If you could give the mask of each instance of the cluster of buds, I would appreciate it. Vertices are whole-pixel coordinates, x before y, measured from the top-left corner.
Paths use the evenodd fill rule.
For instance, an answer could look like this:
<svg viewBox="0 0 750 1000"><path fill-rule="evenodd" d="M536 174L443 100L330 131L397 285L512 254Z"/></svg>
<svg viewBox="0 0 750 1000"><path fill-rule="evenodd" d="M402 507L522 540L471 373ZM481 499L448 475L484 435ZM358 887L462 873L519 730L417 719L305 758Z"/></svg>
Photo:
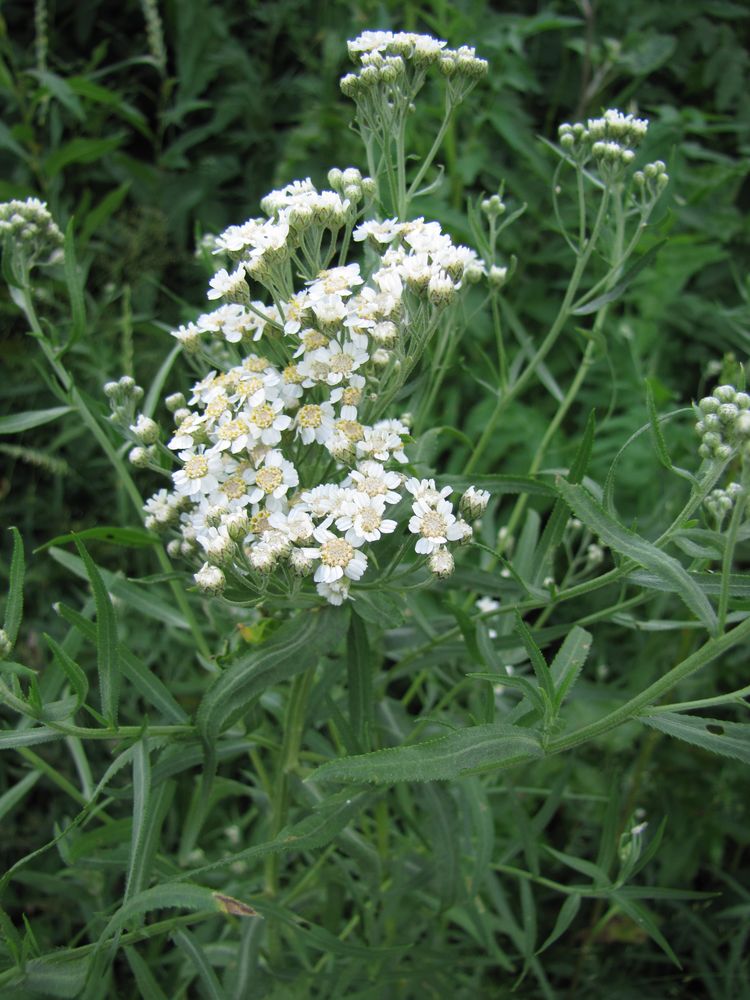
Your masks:
<svg viewBox="0 0 750 1000"><path fill-rule="evenodd" d="M137 385L133 378L127 375L122 377L117 381L107 382L104 386L104 393L109 401L111 410L110 419L118 425L130 425L135 418L135 410L138 403L142 400L144 392L141 386Z"/></svg>
<svg viewBox="0 0 750 1000"><path fill-rule="evenodd" d="M723 521L732 511L735 505L740 499L744 492L740 483L732 482L724 489L714 489L704 501L704 507L714 519L719 529Z"/></svg>
<svg viewBox="0 0 750 1000"><path fill-rule="evenodd" d="M363 177L358 169L350 167L343 170L336 168L331 169L328 174L328 181L332 190L348 201L353 205L357 205L366 198L372 198L378 190L375 181L369 177Z"/></svg>
<svg viewBox="0 0 750 1000"><path fill-rule="evenodd" d="M488 198L484 198L480 203L480 208L483 214L489 219L497 219L506 213L506 206L500 194L494 194Z"/></svg>
<svg viewBox="0 0 750 1000"><path fill-rule="evenodd" d="M642 171L636 171L633 177L634 184L641 193L644 201L655 201L670 181L666 170L666 166L663 161L658 160L647 164Z"/></svg>
<svg viewBox="0 0 750 1000"><path fill-rule="evenodd" d="M742 391L737 391L732 385L721 385L715 389L713 394L700 400L698 407L699 419L696 425L696 431L701 439L699 454L704 458L715 458L723 461L730 458L735 448L750 439L750 395Z"/></svg>
<svg viewBox="0 0 750 1000"><path fill-rule="evenodd" d="M610 108L600 118L588 119L587 123L563 124L558 129L559 140L563 149L581 166L593 158L605 179L616 179L635 157L635 150L647 133L648 121Z"/></svg>
<svg viewBox="0 0 750 1000"><path fill-rule="evenodd" d="M0 239L9 241L21 250L29 265L39 262L46 263L57 263L62 259L63 235L50 214L45 203L35 198L29 198L24 201L16 200L0 203Z"/></svg>

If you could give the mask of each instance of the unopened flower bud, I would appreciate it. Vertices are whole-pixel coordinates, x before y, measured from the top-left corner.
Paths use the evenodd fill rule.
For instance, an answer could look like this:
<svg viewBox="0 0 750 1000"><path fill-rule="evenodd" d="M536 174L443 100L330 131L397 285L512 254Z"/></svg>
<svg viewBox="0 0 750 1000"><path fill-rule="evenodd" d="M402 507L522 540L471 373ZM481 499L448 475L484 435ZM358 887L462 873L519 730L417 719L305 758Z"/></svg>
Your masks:
<svg viewBox="0 0 750 1000"><path fill-rule="evenodd" d="M486 509L490 499L490 494L487 490L477 489L472 485L465 491L460 500L459 505L459 510L462 516L468 520L473 521L480 517Z"/></svg>
<svg viewBox="0 0 750 1000"><path fill-rule="evenodd" d="M147 468L150 463L150 457L148 449L144 447L135 447L129 452L128 459L133 466L137 468Z"/></svg>
<svg viewBox="0 0 750 1000"><path fill-rule="evenodd" d="M193 575L197 586L202 592L213 595L217 595L222 593L226 584L226 580L224 574L220 568L207 562Z"/></svg>
<svg viewBox="0 0 750 1000"><path fill-rule="evenodd" d="M186 402L184 394L180 392L176 392L166 397L165 402L166 407L170 412L174 413L178 410L186 407Z"/></svg>
<svg viewBox="0 0 750 1000"><path fill-rule="evenodd" d="M430 555L428 559L428 566L433 575L439 578L445 578L449 576L454 572L455 566L455 561L453 556L446 547L441 546L434 550Z"/></svg>
<svg viewBox="0 0 750 1000"><path fill-rule="evenodd" d="M138 416L135 424L130 426L130 430L139 442L146 446L155 444L159 437L159 425L152 419L142 414Z"/></svg>
<svg viewBox="0 0 750 1000"><path fill-rule="evenodd" d="M314 566L314 562L312 558L306 554L305 550L300 548L293 548L289 556L289 562L294 573L299 576L304 577L312 573Z"/></svg>

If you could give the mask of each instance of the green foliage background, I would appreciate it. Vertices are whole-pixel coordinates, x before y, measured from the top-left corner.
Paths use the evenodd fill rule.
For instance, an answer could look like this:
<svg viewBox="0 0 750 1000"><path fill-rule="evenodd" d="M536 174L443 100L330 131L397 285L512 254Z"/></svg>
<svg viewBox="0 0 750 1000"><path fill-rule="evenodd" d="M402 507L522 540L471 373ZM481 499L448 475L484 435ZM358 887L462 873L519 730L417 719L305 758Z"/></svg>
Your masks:
<svg viewBox="0 0 750 1000"><path fill-rule="evenodd" d="M569 467L592 407L600 417L589 476L601 483L621 443L648 420L643 380L648 379L659 411L687 405L714 382L734 378L750 347L750 165L749 10L746 4L687 0L679 6L641 2L449 3L160 2L167 62L162 70L151 54L140 4L49 2L0 4L0 200L39 196L63 227L73 218L79 263L87 276L88 329L67 353L79 387L103 413L101 385L124 372L148 386L172 345L167 333L203 306L206 271L194 255L196 238L256 214L258 199L273 187L307 175L320 184L330 166L362 165L338 79L348 68L345 40L370 27L429 31L456 45L473 43L492 68L445 139L446 182L419 208L466 243L465 202L504 183L508 206L528 205L502 249L520 263L507 294L508 310L534 332L550 324L571 262L551 211L552 158L537 139L555 140L557 125L615 106L651 119L646 156L665 160L672 181L648 242L670 237L613 314L608 331L609 362L598 364L546 461L549 467ZM372 997L477 996L544 996L683 997L733 998L750 994L746 947L750 923L748 812L742 765L631 724L579 753L508 772L489 786L477 779L390 792L401 814L398 828L386 829L381 792L369 793L363 823L323 849L313 842L281 868L293 921L267 904L265 924L279 919L270 941L261 944L258 921L215 917L189 926L183 917L128 931L113 968L103 973L104 996ZM131 843L137 771L129 764L107 793L103 822L82 825L24 867L3 888L4 968L13 968L15 949L32 962L53 949L95 942L120 901ZM2 525L18 525L29 551L57 536L101 525L134 526L124 489L85 428L73 416L0 439ZM263 740L250 750L239 737L221 777L200 849L191 836L200 760L157 787L148 857L153 880L165 881L201 855L207 864L238 849L229 830L239 829L242 848L262 841L267 802L251 779L284 723L284 701L270 693L254 717ZM4 753L0 783L3 849L8 866L50 841L74 816L113 757L112 748L52 745ZM194 712L210 676L193 661L190 635L167 617L169 590L156 582L149 614L133 600L125 580L157 573L150 550L88 543L117 602L121 642L166 684L184 714ZM691 630L637 629L626 621L600 629L582 684L581 721L639 689L692 648ZM639 808L655 830L667 818L662 844L646 870L648 883L712 896L649 900L650 914L587 898L564 936L535 958L555 925L563 898L549 881L567 884L591 877L586 860L611 875ZM60 600L91 618L95 607L69 545L29 560L22 661L44 673L47 632L95 672L96 653L51 607ZM397 662L401 630L387 636L391 672L377 677L379 698L390 707L379 722L394 743L411 731L413 716L437 714L451 692L480 721L480 696L467 695L460 649L448 646L405 667ZM5 414L54 406L52 387L12 301L0 300L0 400ZM662 469L645 434L619 464L617 508L647 535L679 508L680 485ZM479 317L435 406L434 421L477 438L493 405L479 382L492 330ZM484 456L483 473L522 473L554 410L554 400L541 390L515 405ZM739 688L747 681L747 658L741 648L680 695L696 698ZM239 861L203 883L253 903L259 896L263 861ZM211 646L229 659L237 650L237 619L206 601L199 610ZM341 656L332 652L311 729L340 701ZM689 419L667 425L674 464L691 467L696 444ZM467 451L445 435L436 440L432 463L449 473L462 469ZM565 379L580 348L572 333L547 361L550 377ZM36 980L7 995L79 996L72 964L69 992L50 992L40 964ZM456 623L438 602L420 608L438 632ZM131 722L144 716L144 702L131 690L121 711ZM672 965L643 919L667 939L683 968ZM425 153L433 133L415 129L410 148ZM46 286L52 313L65 301L65 288ZM185 374L175 367L164 389L184 387ZM416 669L429 674L406 701ZM10 568L10 536L2 540L2 566ZM429 99L421 120L440 119ZM326 754L320 734L307 751ZM479 906L471 879L484 886ZM664 619L675 610L665 594Z"/></svg>

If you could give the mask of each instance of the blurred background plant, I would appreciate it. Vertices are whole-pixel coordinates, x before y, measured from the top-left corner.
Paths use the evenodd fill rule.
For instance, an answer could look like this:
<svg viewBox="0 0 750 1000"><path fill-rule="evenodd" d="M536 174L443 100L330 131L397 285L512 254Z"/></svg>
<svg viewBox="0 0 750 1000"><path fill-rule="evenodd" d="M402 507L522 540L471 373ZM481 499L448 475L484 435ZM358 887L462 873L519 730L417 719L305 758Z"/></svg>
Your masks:
<svg viewBox="0 0 750 1000"><path fill-rule="evenodd" d="M652 120L643 157L666 162L671 183L645 247L669 237L609 316L606 358L592 372L547 455L546 467L568 467L592 407L600 419L588 475L600 483L622 443L649 419L645 378L658 411L685 406L719 382L735 382L750 345L749 225L750 13L744 3L687 0L683 5L551 2L546 4L414 3L192 2L38 2L0 4L0 200L36 196L46 201L63 231L72 219L78 262L84 276L88 329L64 345L65 362L93 412L106 412L100 386L116 372L150 385L161 369L166 390L184 388L184 374L162 369L172 329L204 307L205 269L194 253L199 238L257 213L257 200L271 188L308 175L320 185L332 165L364 167L338 80L349 68L345 42L366 28L429 31L455 45L473 44L492 69L445 135L444 182L418 205L459 241L471 243L464 205L502 187L509 212L526 206L520 222L503 233L502 254L519 262L503 304L505 325L517 338L549 328L571 264L548 194L557 162L537 139L557 140L557 126L616 106ZM156 932L126 950L116 977L123 995L185 995L195 975L208 996L221 968L228 996L381 996L334 985L354 981L364 957L347 938L382 945L369 973L398 995L504 995L497 977L530 973L519 995L585 994L606 981L609 995L736 997L750 991L744 945L748 930L748 818L740 765L631 726L571 759L553 759L495 781L404 793L394 893L366 931L357 925L377 876L392 835L378 827L380 860L351 834L352 856L336 863L322 899L315 897L315 935L302 922L286 930L297 951L287 983L264 980L241 994L242 974L232 966L236 928L176 930L179 992L170 989L171 971L157 968L166 941ZM32 347L23 318L4 291L0 295L0 497L3 525L18 525L30 550L72 530L138 524L122 482L75 413L20 427L14 414L56 407L55 384ZM111 822L62 840L57 849L19 873L0 901L25 935L5 946L33 957L76 940L117 897L133 824L115 809ZM88 753L57 745L4 758L0 804L9 863L43 844L91 797L91 773L100 775L111 759L104 746ZM641 821L640 809L656 825L668 815L667 837L649 868L654 885L722 893L720 898L652 903L662 934L683 962L682 973L669 963L639 911L613 910L601 900L586 901L566 937L535 958L555 925L560 899L543 878L568 880L567 857L590 858L611 876ZM118 547L96 538L89 543L112 591L129 649L157 672L189 714L209 678L181 662L190 642L183 620L157 595L146 618L125 577L154 578L158 569L148 547ZM584 696L601 707L691 642L691 633L627 624L600 632ZM58 549L29 561L22 660L41 666L46 631L74 655L82 644L51 609L60 596L90 616L94 606L85 583L70 585L76 558ZM476 331L461 343L432 419L478 438L493 406L480 382L494 337L489 321L478 317ZM656 462L646 434L629 447L618 467L618 509L647 533L677 509L679 486ZM483 471L523 473L557 406L552 391L511 407L483 455ZM409 732L409 717L440 704L456 673L426 654L415 665L435 672L417 693L398 669L380 693L390 698L393 734ZM215 855L229 850L265 806L239 771L222 788L210 834ZM189 814L192 784L174 780L159 794L156 867L192 850L176 816ZM676 465L688 465L697 447L691 420L669 422L669 447ZM451 473L464 468L468 455L460 440L441 434L429 459ZM569 336L547 360L547 385L568 370L581 349ZM710 692L742 687L746 674L741 650L733 652ZM426 154L443 109L427 92L423 113L436 127L411 136L411 149ZM480 914L463 881L482 870L493 913ZM219 607L206 604L206 629L220 637L239 623ZM46 284L48 314L69 311L67 291L61 281ZM434 840L427 845L412 824L414 801L433 818ZM488 809L495 823L461 828L461 815ZM238 932L247 955L255 948L252 922ZM539 843L544 836L559 851L540 864ZM131 693L126 717L143 714L138 695ZM4 570L10 565L10 539L0 547ZM169 594L156 578L153 595Z"/></svg>

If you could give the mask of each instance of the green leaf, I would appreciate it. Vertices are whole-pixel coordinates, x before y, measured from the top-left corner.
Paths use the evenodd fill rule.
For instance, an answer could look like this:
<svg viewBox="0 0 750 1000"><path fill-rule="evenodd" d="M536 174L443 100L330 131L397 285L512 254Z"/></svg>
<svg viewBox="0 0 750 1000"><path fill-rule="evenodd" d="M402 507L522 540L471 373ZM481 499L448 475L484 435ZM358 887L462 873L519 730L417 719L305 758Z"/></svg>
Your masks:
<svg viewBox="0 0 750 1000"><path fill-rule="evenodd" d="M52 179L61 171L72 164L79 163L89 163L101 159L119 147L123 140L123 136L113 136L99 139L78 137L54 149L44 161L44 171L48 178Z"/></svg>
<svg viewBox="0 0 750 1000"><path fill-rule="evenodd" d="M226 995L222 989L218 979L203 949L194 936L184 928L173 933L172 937L175 943L191 961L197 971L202 987L202 994L211 1000L227 1000Z"/></svg>
<svg viewBox="0 0 750 1000"><path fill-rule="evenodd" d="M541 651L535 641L528 627L519 614L516 612L515 628L519 635L528 654L541 691L543 691L550 705L554 704L555 690L549 667Z"/></svg>
<svg viewBox="0 0 750 1000"><path fill-rule="evenodd" d="M42 87L72 113L79 122L84 122L86 117L82 104L65 79L47 70L27 70L29 75L37 79Z"/></svg>
<svg viewBox="0 0 750 1000"><path fill-rule="evenodd" d="M347 641L347 665L349 713L352 732L356 741L355 749L367 752L370 748L370 731L372 723L373 694L372 685L372 654L365 624L357 612L352 610Z"/></svg>
<svg viewBox="0 0 750 1000"><path fill-rule="evenodd" d="M76 546L85 566L93 591L96 609L97 661L102 712L112 725L117 725L120 682L120 668L116 618L111 600L97 567L80 539L75 538Z"/></svg>
<svg viewBox="0 0 750 1000"><path fill-rule="evenodd" d="M591 495L583 486L572 484L561 478L556 482L560 494L574 513L609 547L649 570L673 586L686 605L706 627L711 634L715 634L718 626L715 612L703 591L687 572L679 561L616 522Z"/></svg>
<svg viewBox="0 0 750 1000"><path fill-rule="evenodd" d="M577 915L581 905L581 896L577 894L572 894L565 899L558 914L554 927L540 948L536 952L537 955L541 954L564 934L568 929Z"/></svg>
<svg viewBox="0 0 750 1000"><path fill-rule="evenodd" d="M682 968L681 964L670 946L657 927L653 916L647 908L620 891L614 891L608 894L613 903L639 927L648 934L678 968Z"/></svg>
<svg viewBox="0 0 750 1000"><path fill-rule="evenodd" d="M0 797L0 821L15 808L15 807L26 795L34 786L41 776L41 772L36 770L28 773L14 784L4 793Z"/></svg>
<svg viewBox="0 0 750 1000"><path fill-rule="evenodd" d="M221 913L242 916L252 916L257 915L253 909L240 901L200 885L185 883L172 882L158 885L142 891L127 901L112 917L106 925L99 938L99 947L122 931L137 918L154 910L178 908L209 913Z"/></svg>
<svg viewBox="0 0 750 1000"><path fill-rule="evenodd" d="M43 637L53 654L55 660L67 678L76 697L76 709L85 704L89 688L87 677L84 671L54 639L44 632Z"/></svg>
<svg viewBox="0 0 750 1000"><path fill-rule="evenodd" d="M6 603L4 624L3 628L12 647L15 644L23 615L23 584L25 572L25 563L23 541L17 528L11 526L10 531L13 537L13 550L11 558L9 577L9 589Z"/></svg>
<svg viewBox="0 0 750 1000"><path fill-rule="evenodd" d="M125 954L134 976L140 995L146 1000L169 1000L157 982L148 964L133 947L124 947Z"/></svg>
<svg viewBox="0 0 750 1000"><path fill-rule="evenodd" d="M21 985L37 995L65 1000L82 996L89 968L90 956L75 956L65 957L54 953L27 961Z"/></svg>
<svg viewBox="0 0 750 1000"><path fill-rule="evenodd" d="M74 407L68 406L61 406L43 410L31 411L0 417L0 434L16 434L51 422L63 415L72 411Z"/></svg>
<svg viewBox="0 0 750 1000"><path fill-rule="evenodd" d="M21 730L0 730L0 750L29 746L44 743L63 738L64 733L44 726Z"/></svg>
<svg viewBox="0 0 750 1000"><path fill-rule="evenodd" d="M739 760L746 764L750 763L750 724L736 723L678 713L654 711L637 717L639 721L661 732L712 752Z"/></svg>
<svg viewBox="0 0 750 1000"><path fill-rule="evenodd" d="M538 544L535 556L536 562L536 571L533 582L537 585L542 581L547 572L548 563L551 559L555 550L562 540L568 521L568 509L563 500L558 498L548 519ZM593 446L595 433L595 412L593 409L589 415L584 432L568 477L568 481L576 484L582 482L587 468Z"/></svg>
<svg viewBox="0 0 750 1000"><path fill-rule="evenodd" d="M555 689L555 707L559 709L575 682L584 664L590 650L592 639L591 634L579 626L575 626L568 634L553 661L550 670Z"/></svg>
<svg viewBox="0 0 750 1000"><path fill-rule="evenodd" d="M463 492L471 485L488 490L492 495L519 494L526 494L535 496L554 497L556 492L553 487L542 479L530 476L521 476L501 474L493 475L477 475L467 476L445 474L434 478L440 486L451 485L456 492Z"/></svg>
<svg viewBox="0 0 750 1000"><path fill-rule="evenodd" d="M416 745L385 749L368 754L354 756L328 762L313 772L312 780L358 783L390 784L405 781L413 782L451 779L473 771L509 767L544 755L535 733L529 730L500 723L494 723L460 730L447 736L431 739Z"/></svg>
<svg viewBox="0 0 750 1000"><path fill-rule="evenodd" d="M211 687L203 698L196 717L198 726L208 744L213 744L220 733L245 713L252 700L269 687L290 678L315 665L320 657L333 650L345 636L348 619L348 608L327 607L300 615L282 625L269 640L242 656L228 667Z"/></svg>
<svg viewBox="0 0 750 1000"><path fill-rule="evenodd" d="M100 526L77 532L56 536L35 549L35 553L73 541L77 538L81 540L96 540L131 548L151 546L159 542L159 537L141 528L109 526Z"/></svg>
<svg viewBox="0 0 750 1000"><path fill-rule="evenodd" d="M74 233L74 219L70 218L66 228L64 250L64 268L65 278L71 309L71 331L68 341L69 345L76 342L84 332L86 327L86 316L82 278L77 266Z"/></svg>
<svg viewBox="0 0 750 1000"><path fill-rule="evenodd" d="M169 604L154 593L152 589L145 591L139 586L104 569L99 570L108 591L136 611L165 625L185 630L189 627L183 616ZM74 555L56 547L51 547L48 552L56 561L73 573L84 579L88 578L86 568L82 560Z"/></svg>
<svg viewBox="0 0 750 1000"><path fill-rule="evenodd" d="M133 784L132 825L130 855L123 899L127 900L142 889L148 875L145 865L150 861L143 849L143 842L146 837L151 820L150 809L151 785L151 776L150 757L147 739L143 737L135 746L132 762Z"/></svg>
<svg viewBox="0 0 750 1000"><path fill-rule="evenodd" d="M100 201L98 205L87 214L80 229L80 242L83 247L87 245L93 235L121 205L128 193L132 184L132 180L127 180L118 187L111 191Z"/></svg>
<svg viewBox="0 0 750 1000"><path fill-rule="evenodd" d="M155 707L168 719L172 722L180 724L187 722L187 715L160 679L151 672L124 644L120 643L118 647L122 672L149 704ZM61 603L55 606L59 614L92 642L96 642L96 626L78 612Z"/></svg>

